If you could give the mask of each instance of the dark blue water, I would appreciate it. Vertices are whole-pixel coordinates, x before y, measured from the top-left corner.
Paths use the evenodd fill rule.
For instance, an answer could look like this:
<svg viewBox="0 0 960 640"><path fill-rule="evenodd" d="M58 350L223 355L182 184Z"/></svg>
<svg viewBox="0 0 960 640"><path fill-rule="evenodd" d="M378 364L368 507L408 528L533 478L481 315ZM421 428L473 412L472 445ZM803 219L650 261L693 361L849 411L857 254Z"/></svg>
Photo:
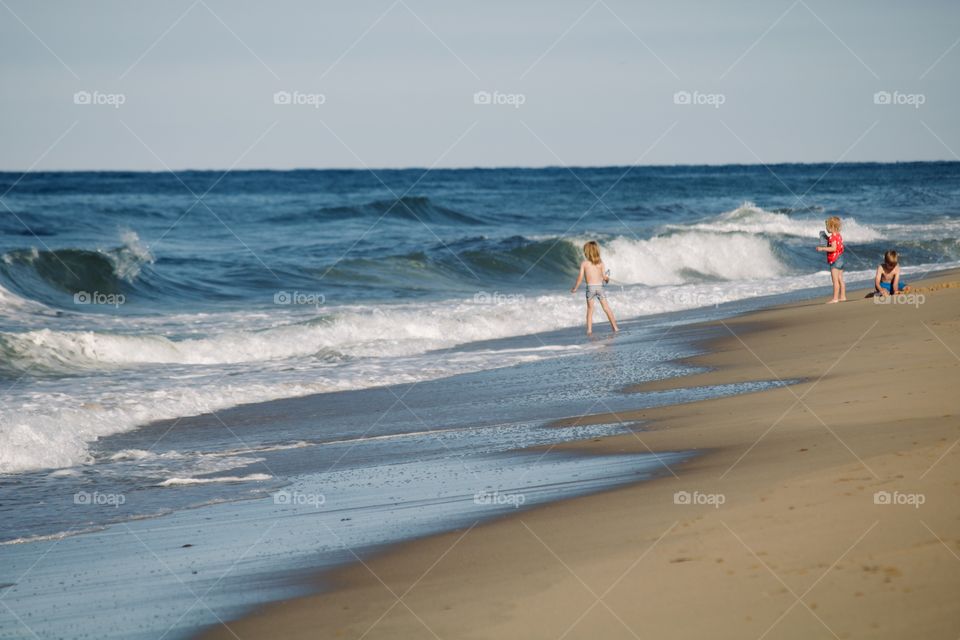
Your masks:
<svg viewBox="0 0 960 640"><path fill-rule="evenodd" d="M714 231L741 232L766 238L781 264L794 272L813 271L823 256L802 250L796 240L829 212L854 218L858 226L848 230L854 268L868 268L889 240L895 240L912 265L956 258L953 227L943 236L928 232L939 223L957 221L960 180L959 163L918 163L890 165L780 165L769 170L763 166L567 169L336 171L274 171L150 173L66 173L0 174L0 193L14 187L3 199L12 211L1 216L4 288L59 308L74 309L71 294L93 288L126 294L125 313L214 310L267 306L277 288L322 290L330 304L432 299L467 294L491 285L532 292L565 284L577 264L576 245L555 240L585 236L638 241L681 235L700 222L717 221ZM724 278L724 270L691 256L680 279L672 268L630 268L625 283L659 284ZM120 277L108 252L122 253L121 233L132 230L153 257L135 278ZM722 216L746 202L756 202L757 208L724 223ZM628 258L642 260L641 246Z"/></svg>

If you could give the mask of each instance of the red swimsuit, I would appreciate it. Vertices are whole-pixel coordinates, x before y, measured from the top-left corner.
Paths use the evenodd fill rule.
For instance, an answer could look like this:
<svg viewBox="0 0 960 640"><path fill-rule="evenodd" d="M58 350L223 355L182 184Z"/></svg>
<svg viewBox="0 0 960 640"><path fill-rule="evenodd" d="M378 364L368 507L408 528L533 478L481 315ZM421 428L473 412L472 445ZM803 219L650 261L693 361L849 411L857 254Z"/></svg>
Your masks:
<svg viewBox="0 0 960 640"><path fill-rule="evenodd" d="M839 233L832 233L828 239L828 244L836 246L836 251L827 253L827 258L828 264L832 265L844 252L844 247L842 238Z"/></svg>

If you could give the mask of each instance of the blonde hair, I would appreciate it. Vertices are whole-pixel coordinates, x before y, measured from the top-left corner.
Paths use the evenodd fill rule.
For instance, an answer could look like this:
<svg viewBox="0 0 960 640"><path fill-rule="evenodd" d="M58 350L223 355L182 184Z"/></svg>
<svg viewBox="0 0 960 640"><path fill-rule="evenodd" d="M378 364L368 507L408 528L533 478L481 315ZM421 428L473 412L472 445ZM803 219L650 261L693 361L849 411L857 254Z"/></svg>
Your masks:
<svg viewBox="0 0 960 640"><path fill-rule="evenodd" d="M898 254L896 250L889 250L885 252L884 257L885 264L889 266L896 266L898 263Z"/></svg>
<svg viewBox="0 0 960 640"><path fill-rule="evenodd" d="M583 251L585 256L591 263L596 265L600 263L600 255L599 244L595 241L592 240L585 243L583 247Z"/></svg>
<svg viewBox="0 0 960 640"><path fill-rule="evenodd" d="M840 231L841 227L841 219L837 216L832 216L826 219L825 222L826 229L832 233Z"/></svg>

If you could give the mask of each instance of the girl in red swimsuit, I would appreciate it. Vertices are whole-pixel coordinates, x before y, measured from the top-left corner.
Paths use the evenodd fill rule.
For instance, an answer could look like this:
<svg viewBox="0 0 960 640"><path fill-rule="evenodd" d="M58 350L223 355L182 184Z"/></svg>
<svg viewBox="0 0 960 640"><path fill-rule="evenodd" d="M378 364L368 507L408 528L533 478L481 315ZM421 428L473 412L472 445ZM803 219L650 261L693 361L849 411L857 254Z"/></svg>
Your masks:
<svg viewBox="0 0 960 640"><path fill-rule="evenodd" d="M817 246L816 251L821 252L827 252L827 261L829 266L833 288L833 298L827 303L835 303L846 300L845 287L843 276L844 262L843 258L844 248L842 237L840 233L841 225L840 217L832 216L825 221L826 230L829 234L826 246Z"/></svg>

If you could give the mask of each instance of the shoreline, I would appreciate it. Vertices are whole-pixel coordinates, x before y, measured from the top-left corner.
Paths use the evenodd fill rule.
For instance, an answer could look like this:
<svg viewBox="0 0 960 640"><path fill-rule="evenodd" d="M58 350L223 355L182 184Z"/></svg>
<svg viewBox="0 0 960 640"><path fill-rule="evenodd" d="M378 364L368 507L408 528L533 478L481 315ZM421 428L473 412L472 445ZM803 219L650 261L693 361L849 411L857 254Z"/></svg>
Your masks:
<svg viewBox="0 0 960 640"><path fill-rule="evenodd" d="M779 378L801 381L770 390L665 407L571 419L579 424L644 421L644 431L560 445L553 448L603 454L690 450L702 453L657 478L585 497L572 498L472 527L394 546L359 563L321 575L332 591L267 605L248 617L209 630L200 637L315 637L318 632L347 637L603 637L622 637L651 632L658 637L687 637L697 632L723 637L904 637L956 637L960 613L950 596L960 585L954 562L960 548L960 522L951 501L959 483L950 463L960 451L951 445L960 435L953 390L960 367L955 355L960 292L955 290L958 273L950 270L925 280L913 291L930 293L922 306L876 306L853 291L847 304L828 307L806 303L771 308L720 322L729 334L709 342L707 352L687 361L712 370L641 387L649 390ZM875 504L874 491L887 491L893 503L907 495L924 504ZM877 376L880 368L897 370L901 376Z"/></svg>

